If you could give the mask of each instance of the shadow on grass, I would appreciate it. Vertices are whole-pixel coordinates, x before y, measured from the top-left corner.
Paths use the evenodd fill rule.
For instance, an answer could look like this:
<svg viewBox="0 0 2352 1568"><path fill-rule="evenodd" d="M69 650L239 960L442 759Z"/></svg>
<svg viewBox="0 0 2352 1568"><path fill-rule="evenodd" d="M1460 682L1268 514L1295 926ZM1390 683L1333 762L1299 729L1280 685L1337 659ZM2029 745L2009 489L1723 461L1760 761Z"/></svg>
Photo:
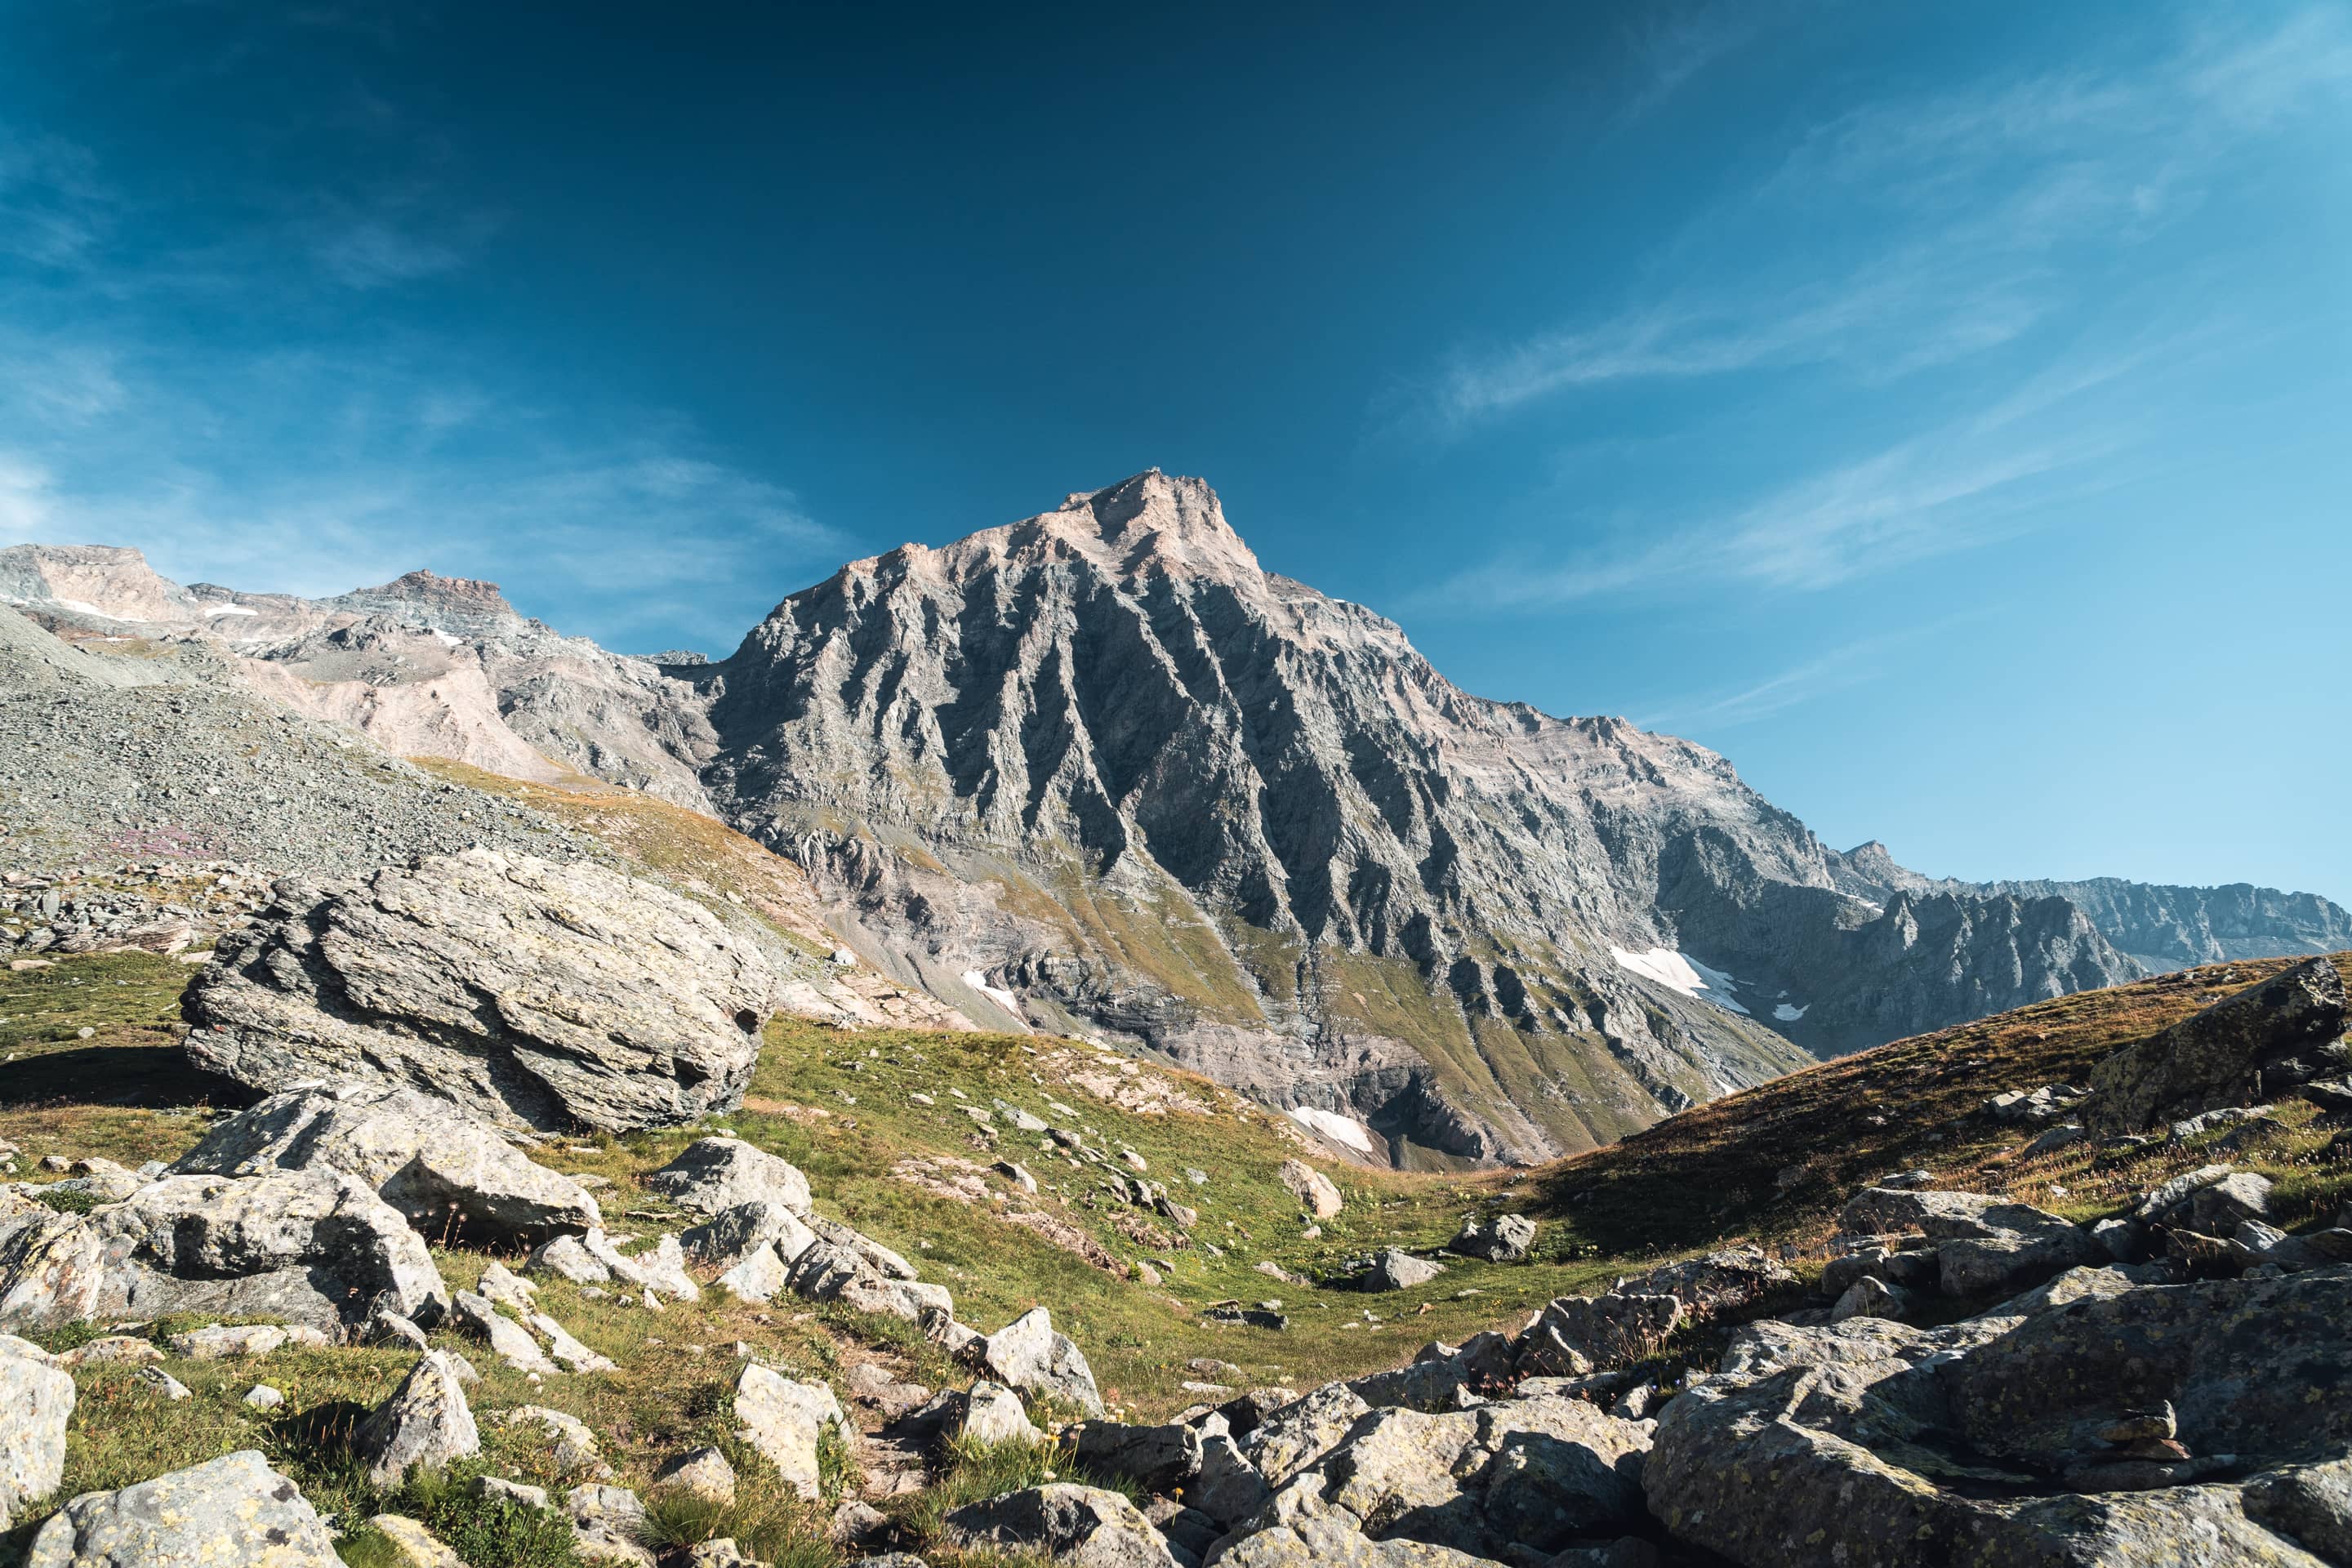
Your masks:
<svg viewBox="0 0 2352 1568"><path fill-rule="evenodd" d="M217 1106L241 1109L262 1097L243 1084L192 1067L177 1045L161 1046L90 1047L31 1054L0 1068L0 1110L23 1110L60 1103L157 1107Z"/></svg>

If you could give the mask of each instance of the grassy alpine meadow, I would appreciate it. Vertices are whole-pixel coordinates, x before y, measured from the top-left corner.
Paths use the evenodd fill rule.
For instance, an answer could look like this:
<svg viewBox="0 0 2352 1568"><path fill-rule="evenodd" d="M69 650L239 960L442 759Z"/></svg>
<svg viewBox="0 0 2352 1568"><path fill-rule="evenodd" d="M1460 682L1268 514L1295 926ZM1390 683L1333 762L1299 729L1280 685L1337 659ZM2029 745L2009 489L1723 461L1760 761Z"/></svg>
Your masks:
<svg viewBox="0 0 2352 1568"><path fill-rule="evenodd" d="M534 1159L592 1178L614 1233L647 1238L694 1223L642 1185L694 1138L728 1131L805 1171L820 1212L871 1234L955 1293L958 1318L986 1332L1040 1304L1087 1353L1106 1398L1125 1419L1151 1420L1251 1385L1305 1388L1405 1362L1424 1343L1518 1324L1552 1295L1594 1291L1648 1265L1734 1242L1759 1241L1806 1273L1818 1268L1838 1205L1877 1175L1924 1166L1944 1185L2003 1193L2083 1220L2117 1212L2172 1173L2223 1160L2271 1175L2285 1225L2326 1224L2352 1194L2352 1148L2305 1103L2286 1101L2269 1123L2116 1150L2087 1142L2027 1161L2018 1153L2032 1133L1977 1114L1995 1092L2084 1080L2098 1058L2283 967L2275 962L2217 966L2066 998L1838 1060L1686 1112L1618 1143L1539 1170L1410 1174L1345 1163L1279 1115L1198 1078L1069 1039L837 1027L774 1018L743 1107L694 1127L546 1141ZM716 1290L659 1310L541 1276L542 1307L618 1370L532 1380L447 1328L432 1337L470 1360L484 1452L447 1474L376 1489L349 1456L350 1432L404 1374L414 1354L384 1348L284 1349L253 1361L162 1360L191 1396L173 1402L125 1363L81 1365L64 1486L51 1503L23 1510L0 1560L22 1550L51 1505L249 1447L260 1448L347 1531L341 1550L357 1565L399 1561L363 1521L383 1510L422 1518L474 1568L575 1562L568 1533L471 1489L477 1473L555 1489L603 1477L646 1497L656 1546L728 1536L761 1561L803 1566L840 1561L824 1531L831 1508L863 1489L855 1454L830 1456L824 1500L792 1498L734 1429L730 1384L745 1357L837 1386L862 1362L930 1389L968 1378L910 1324L784 1298L761 1307ZM15 1178L47 1184L44 1155L168 1162L249 1093L189 1069L177 1048L177 1003L191 966L142 953L79 956L0 975L0 1138L16 1146ZM1015 1562L954 1552L937 1535L949 1508L1073 1471L1063 1449L1019 1453L955 1449L922 1488L877 1500L938 1563ZM1517 1267L1454 1259L1427 1286L1375 1295L1353 1287L1355 1261L1382 1246L1435 1249L1472 1214L1528 1213L1541 1226L1532 1260ZM725 1508L648 1489L663 1462L704 1443L720 1447L744 1480ZM532 1404L579 1416L599 1439L595 1461L562 1467L551 1434L508 1413ZM1285 1161L1304 1158L1338 1184L1341 1211L1316 1225L1278 1177ZM492 1258L456 1234L432 1239L450 1288L470 1289ZM1218 1325L1207 1311L1277 1301L1286 1330ZM61 1352L109 1330L92 1323L29 1337ZM1157 1183L1191 1220L1131 1200L1137 1182ZM261 1383L285 1396L269 1411L245 1403ZM136 1326L155 1342L204 1319ZM861 1427L881 1417L845 1399Z"/></svg>

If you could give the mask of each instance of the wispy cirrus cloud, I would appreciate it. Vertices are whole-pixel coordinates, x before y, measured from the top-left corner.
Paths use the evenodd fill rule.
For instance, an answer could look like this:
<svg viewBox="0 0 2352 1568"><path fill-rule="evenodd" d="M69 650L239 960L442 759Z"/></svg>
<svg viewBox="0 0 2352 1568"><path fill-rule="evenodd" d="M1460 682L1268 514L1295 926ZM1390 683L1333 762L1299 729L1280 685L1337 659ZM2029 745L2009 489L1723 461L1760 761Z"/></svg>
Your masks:
<svg viewBox="0 0 2352 1568"><path fill-rule="evenodd" d="M1769 719L1822 697L1861 687L1887 677L1895 655L1979 616L1964 614L1848 641L1757 680L1671 700L1655 710L1636 716L1633 721L1644 730L1676 731L1726 729Z"/></svg>
<svg viewBox="0 0 2352 1568"><path fill-rule="evenodd" d="M1682 240L1652 261L1655 280L1622 308L1458 353L1419 384L1420 424L1427 433L1452 435L1571 389L1829 363L1872 381L1944 364L2019 340L2078 301L2088 271L2066 266L2080 247L2127 247L2192 210L2209 187L2284 119L2352 89L2352 13L2317 5L2259 23L2211 23L2186 30L2170 47L2128 66L2037 71L1981 82L1969 91L1868 102L1807 129L1757 181L1691 217Z"/></svg>

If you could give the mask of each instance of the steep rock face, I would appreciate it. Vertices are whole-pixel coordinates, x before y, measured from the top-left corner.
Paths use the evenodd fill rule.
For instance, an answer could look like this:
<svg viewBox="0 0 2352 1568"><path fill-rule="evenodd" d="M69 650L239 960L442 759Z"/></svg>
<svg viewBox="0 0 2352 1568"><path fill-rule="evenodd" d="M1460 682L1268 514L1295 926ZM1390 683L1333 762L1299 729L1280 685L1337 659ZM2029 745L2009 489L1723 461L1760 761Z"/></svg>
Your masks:
<svg viewBox="0 0 2352 1568"><path fill-rule="evenodd" d="M1609 719L1561 720L1455 689L1384 618L1261 569L1204 484L1153 472L939 550L908 544L784 601L730 658L698 673L722 747L703 779L736 826L803 862L906 975L1000 1017L1136 1041L1280 1103L1329 1110L1367 1122L1392 1157L1537 1158L1574 1150L1802 1063L1790 1043L1840 1050L2125 975L2129 967L2063 902L1944 897L1874 906L1838 889L1831 851L1705 749Z"/></svg>

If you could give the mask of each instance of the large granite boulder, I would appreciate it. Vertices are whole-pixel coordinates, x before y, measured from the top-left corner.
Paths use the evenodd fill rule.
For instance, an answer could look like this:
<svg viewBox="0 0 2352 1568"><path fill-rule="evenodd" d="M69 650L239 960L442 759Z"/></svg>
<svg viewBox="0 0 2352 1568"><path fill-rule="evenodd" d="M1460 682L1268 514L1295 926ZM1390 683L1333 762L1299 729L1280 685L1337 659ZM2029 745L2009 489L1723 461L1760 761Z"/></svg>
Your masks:
<svg viewBox="0 0 2352 1568"><path fill-rule="evenodd" d="M246 1450L114 1491L88 1493L72 1500L37 1531L26 1560L26 1568L178 1568L182 1565L236 1564L241 1568L341 1568L332 1535L293 1482L272 1469L260 1452Z"/></svg>
<svg viewBox="0 0 2352 1568"><path fill-rule="evenodd" d="M169 1176L152 1183L125 1202L79 1215L47 1214L0 1224L0 1325L47 1328L71 1321L192 1313L224 1318L273 1317L342 1338L353 1334L379 1310L430 1324L446 1310L450 1299L420 1237L362 1180L339 1171L275 1171L251 1177Z"/></svg>
<svg viewBox="0 0 2352 1568"><path fill-rule="evenodd" d="M1565 1297L1553 1299L1514 1343L1515 1363L1521 1375L1575 1376L1641 1362L1658 1355L1689 1314L1683 1301L1674 1295L1609 1292L1594 1298Z"/></svg>
<svg viewBox="0 0 2352 1568"><path fill-rule="evenodd" d="M1668 1295L1681 1300L1692 1317L1704 1320L1748 1311L1777 1292L1791 1290L1800 1284L1795 1273L1754 1247L1717 1250L1696 1258L1658 1267L1616 1286L1617 1293L1627 1295Z"/></svg>
<svg viewBox="0 0 2352 1568"><path fill-rule="evenodd" d="M495 1121L559 1131L585 1127L617 1131L682 1123L740 1103L777 980L764 959L702 908L653 885L586 862L561 863L478 848L379 871L360 886L330 893L295 880L278 884L274 904L249 928L224 938L184 1000L189 1058L198 1067L273 1092L312 1080L404 1084Z"/></svg>
<svg viewBox="0 0 2352 1568"><path fill-rule="evenodd" d="M1372 1407L1347 1384L1329 1384L1273 1411L1240 1440L1243 1452L1259 1470L1270 1486L1279 1489L1343 1441L1356 1422L1370 1414Z"/></svg>
<svg viewBox="0 0 2352 1568"><path fill-rule="evenodd" d="M758 1451L801 1498L813 1500L822 1493L820 1447L828 1429L845 1446L855 1446L856 1431L829 1385L820 1381L794 1381L766 1366L752 1363L744 1364L734 1385L733 1412L740 1426L739 1437Z"/></svg>
<svg viewBox="0 0 2352 1568"><path fill-rule="evenodd" d="M1447 1244L1447 1250L1457 1255L1495 1262L1522 1263L1526 1258L1537 1235L1536 1222L1523 1215L1505 1213L1483 1221L1475 1215L1465 1217L1454 1237Z"/></svg>
<svg viewBox="0 0 2352 1568"><path fill-rule="evenodd" d="M2182 1119L2209 1109L2261 1103L2307 1081L2340 1073L2347 1059L2340 1041L2347 1024L2347 997L2341 975L2331 960L2316 956L2103 1059L2091 1073L2092 1098L2082 1107L2082 1121L2095 1133L2130 1132Z"/></svg>
<svg viewBox="0 0 2352 1568"><path fill-rule="evenodd" d="M596 1201L572 1179L528 1160L490 1126L433 1097L407 1089L369 1084L347 1084L278 1093L215 1125L199 1144L170 1168L173 1173L243 1176L276 1170L338 1169L361 1177L424 1235L477 1246L535 1245L556 1234L583 1232L603 1223Z"/></svg>
<svg viewBox="0 0 2352 1568"><path fill-rule="evenodd" d="M1277 1170L1277 1179L1297 1200L1305 1210L1317 1220L1332 1218L1340 1213L1344 1199L1336 1185L1319 1171L1295 1158L1285 1161Z"/></svg>

